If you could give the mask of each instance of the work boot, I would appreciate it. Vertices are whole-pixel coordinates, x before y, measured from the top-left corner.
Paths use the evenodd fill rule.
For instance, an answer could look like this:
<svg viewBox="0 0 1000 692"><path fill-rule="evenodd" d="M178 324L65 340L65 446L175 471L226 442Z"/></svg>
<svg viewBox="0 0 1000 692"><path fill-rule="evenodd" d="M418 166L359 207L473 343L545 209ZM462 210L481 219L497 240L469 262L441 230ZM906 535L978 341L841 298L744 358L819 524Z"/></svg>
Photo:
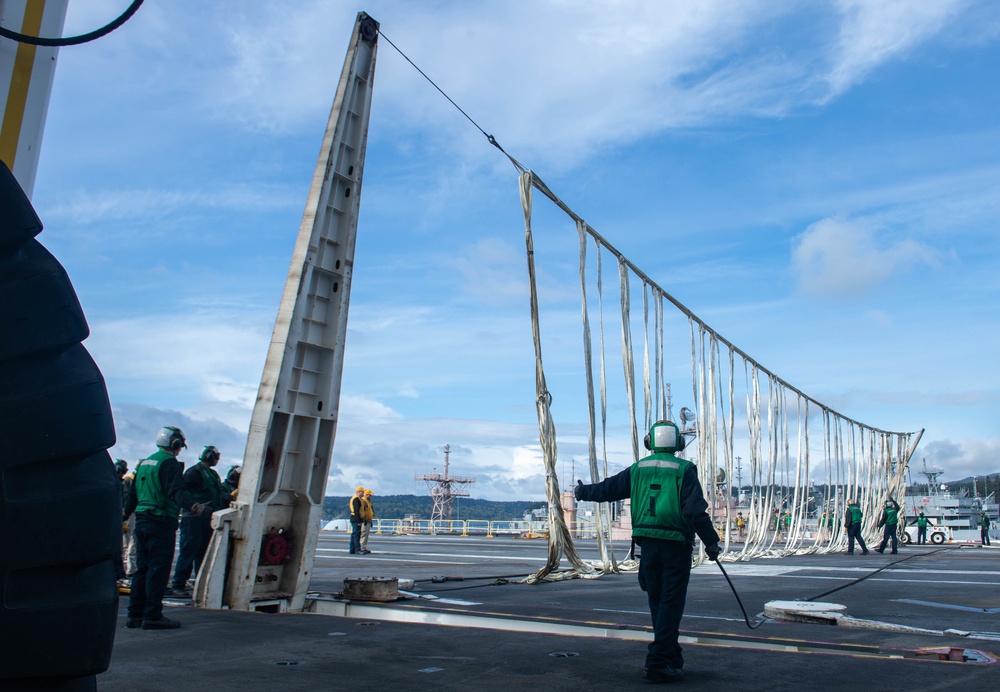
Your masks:
<svg viewBox="0 0 1000 692"><path fill-rule="evenodd" d="M144 620L141 625L142 629L147 630L172 629L180 628L182 624L178 621L172 620L162 615L159 619L153 620Z"/></svg>
<svg viewBox="0 0 1000 692"><path fill-rule="evenodd" d="M673 668L668 666L661 669L651 668L644 668L644 676L647 681L654 683L660 683L677 682L682 680L684 676L683 669L677 668Z"/></svg>
<svg viewBox="0 0 1000 692"><path fill-rule="evenodd" d="M868 551L867 549L862 552L862 555L868 555L869 553L869 549Z"/></svg>
<svg viewBox="0 0 1000 692"><path fill-rule="evenodd" d="M174 587L169 587L164 591L164 596L167 597L181 599L190 599L193 593L182 588L180 589Z"/></svg>
<svg viewBox="0 0 1000 692"><path fill-rule="evenodd" d="M134 618L128 617L126 621L125 627L131 629L142 627L143 621L141 618Z"/></svg>

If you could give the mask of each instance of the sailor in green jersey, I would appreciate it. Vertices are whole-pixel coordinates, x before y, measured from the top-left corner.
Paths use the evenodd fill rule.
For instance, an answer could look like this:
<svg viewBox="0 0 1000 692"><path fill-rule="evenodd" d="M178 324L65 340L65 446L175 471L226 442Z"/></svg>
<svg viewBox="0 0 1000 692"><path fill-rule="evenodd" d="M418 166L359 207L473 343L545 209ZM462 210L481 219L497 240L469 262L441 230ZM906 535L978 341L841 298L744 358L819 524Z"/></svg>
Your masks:
<svg viewBox="0 0 1000 692"><path fill-rule="evenodd" d="M203 561L211 536L211 513L229 506L231 495L226 492L218 475L214 468L219 462L221 455L216 446L206 446L199 457L199 462L184 473L183 480L186 491L196 504L210 506L210 510L200 515L185 507L181 510L179 551L172 582L172 587L166 595L187 599L191 594L186 584L193 571L196 575Z"/></svg>
<svg viewBox="0 0 1000 692"><path fill-rule="evenodd" d="M878 527L883 529L883 538L879 546L876 551L882 554L891 540L891 554L897 554L897 536L899 513L900 506L890 497L885 503L884 509L878 523Z"/></svg>
<svg viewBox="0 0 1000 692"><path fill-rule="evenodd" d="M238 465L233 465L229 470L225 479L222 484L223 489L230 495L231 500L236 500L241 472L241 467Z"/></svg>
<svg viewBox="0 0 1000 692"><path fill-rule="evenodd" d="M987 546L991 545L989 533L991 524L991 520L984 509L982 509L980 517L981 539L982 544Z"/></svg>
<svg viewBox="0 0 1000 692"><path fill-rule="evenodd" d="M178 427L168 426L159 431L156 441L158 450L149 457L138 462L133 483L125 508L126 515L135 511L135 534L137 545L135 573L131 582L131 592L126 621L126 628L141 628L147 630L171 629L180 627L180 623L162 615L162 600L169 581L178 524L178 515L182 506L198 513L208 508L197 505L184 489L182 474L183 467L176 457L187 446L184 434Z"/></svg>
<svg viewBox="0 0 1000 692"><path fill-rule="evenodd" d="M649 644L644 671L646 679L652 682L672 682L683 678L683 659L678 641L679 627L685 604L695 535L701 538L710 561L718 558L720 540L710 518L694 464L673 454L684 449L684 440L675 424L668 421L659 421L653 425L645 440L645 447L653 452L619 473L595 484L585 485L579 481L574 494L577 500L607 502L631 498L633 539L640 547L639 586L646 592L654 630L654 641Z"/></svg>
<svg viewBox="0 0 1000 692"><path fill-rule="evenodd" d="M848 538L848 547L847 554L853 554L855 539L857 541L862 550L863 556L869 553L862 535L862 525L863 513L856 500L850 498L845 515L845 526Z"/></svg>
<svg viewBox="0 0 1000 692"><path fill-rule="evenodd" d="M918 531L917 532L917 544L926 544L927 540L927 532L928 520L923 511L921 511L918 516L916 522Z"/></svg>

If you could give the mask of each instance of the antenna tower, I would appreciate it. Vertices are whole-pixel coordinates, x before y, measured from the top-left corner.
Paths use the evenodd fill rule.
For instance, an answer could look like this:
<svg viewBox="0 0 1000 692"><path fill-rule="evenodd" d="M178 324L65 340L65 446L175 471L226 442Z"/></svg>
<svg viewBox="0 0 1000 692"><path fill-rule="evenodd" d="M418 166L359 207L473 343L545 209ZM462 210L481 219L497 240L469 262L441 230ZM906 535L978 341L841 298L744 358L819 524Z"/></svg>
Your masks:
<svg viewBox="0 0 1000 692"><path fill-rule="evenodd" d="M937 481L939 476L943 474L943 470L937 467L931 467L929 470L926 463L926 459L922 459L922 470L918 472L927 478L928 488L928 494L935 494L937 487Z"/></svg>
<svg viewBox="0 0 1000 692"><path fill-rule="evenodd" d="M469 497L469 493L465 491L465 486L475 482L474 478L449 476L449 467L450 445L446 444L444 448L444 474L426 474L422 476L415 476L415 480L422 480L427 482L433 502L431 521L431 532L436 532L437 522L451 519L453 499L457 497Z"/></svg>

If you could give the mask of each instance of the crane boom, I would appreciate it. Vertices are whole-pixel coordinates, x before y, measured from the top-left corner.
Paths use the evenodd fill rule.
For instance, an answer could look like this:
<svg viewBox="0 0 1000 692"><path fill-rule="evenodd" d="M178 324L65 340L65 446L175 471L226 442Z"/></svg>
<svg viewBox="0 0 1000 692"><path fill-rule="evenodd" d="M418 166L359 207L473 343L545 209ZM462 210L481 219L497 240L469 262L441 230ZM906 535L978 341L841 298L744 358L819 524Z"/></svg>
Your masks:
<svg viewBox="0 0 1000 692"><path fill-rule="evenodd" d="M304 212L252 416L236 505L213 516L213 538L195 586L194 602L200 606L278 612L304 610L310 580L337 425L350 292L377 47L378 23L363 11L357 16Z"/></svg>

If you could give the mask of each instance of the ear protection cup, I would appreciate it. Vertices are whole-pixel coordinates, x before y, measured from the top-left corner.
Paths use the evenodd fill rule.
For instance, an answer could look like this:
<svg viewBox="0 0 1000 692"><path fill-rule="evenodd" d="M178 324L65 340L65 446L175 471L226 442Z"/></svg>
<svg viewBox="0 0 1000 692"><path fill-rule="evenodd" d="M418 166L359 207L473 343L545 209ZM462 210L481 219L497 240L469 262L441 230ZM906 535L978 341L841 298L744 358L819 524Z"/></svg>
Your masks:
<svg viewBox="0 0 1000 692"><path fill-rule="evenodd" d="M179 428L171 426L167 426L159 430L156 441L157 446L174 454L178 454L180 450L186 447L186 440L184 434Z"/></svg>
<svg viewBox="0 0 1000 692"><path fill-rule="evenodd" d="M677 451L684 451L686 444L686 440L683 435L678 434L678 442Z"/></svg>
<svg viewBox="0 0 1000 692"><path fill-rule="evenodd" d="M644 438L643 442L645 449L650 450L651 452L652 449L650 445L650 437L648 433L647 433Z"/></svg>

